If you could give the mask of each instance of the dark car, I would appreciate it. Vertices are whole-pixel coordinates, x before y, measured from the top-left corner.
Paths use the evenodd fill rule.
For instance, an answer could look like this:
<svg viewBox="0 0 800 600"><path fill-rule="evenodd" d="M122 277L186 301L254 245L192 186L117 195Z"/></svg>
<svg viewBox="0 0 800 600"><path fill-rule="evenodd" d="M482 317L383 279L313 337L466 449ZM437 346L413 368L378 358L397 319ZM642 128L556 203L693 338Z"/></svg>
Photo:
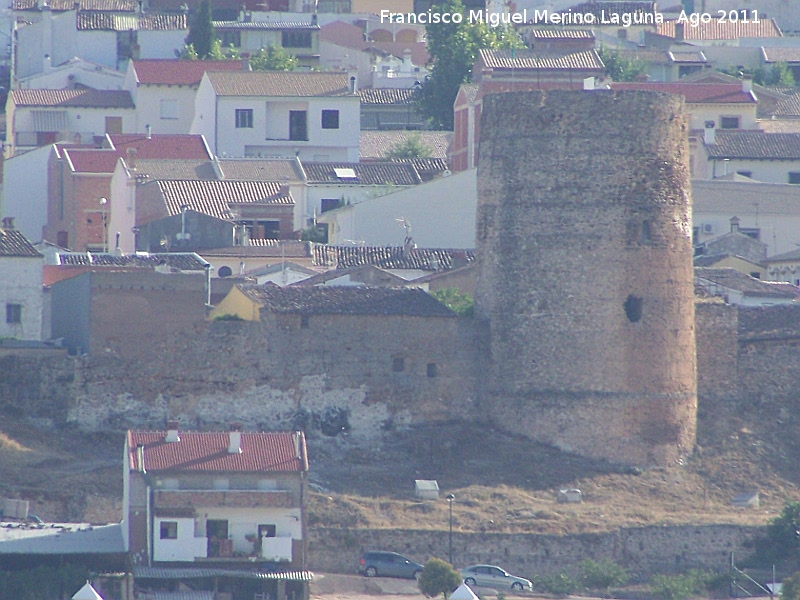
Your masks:
<svg viewBox="0 0 800 600"><path fill-rule="evenodd" d="M403 556L394 552L378 551L370 551L365 553L360 557L358 572L367 577L374 577L379 576L418 579L424 567L418 563L414 562Z"/></svg>

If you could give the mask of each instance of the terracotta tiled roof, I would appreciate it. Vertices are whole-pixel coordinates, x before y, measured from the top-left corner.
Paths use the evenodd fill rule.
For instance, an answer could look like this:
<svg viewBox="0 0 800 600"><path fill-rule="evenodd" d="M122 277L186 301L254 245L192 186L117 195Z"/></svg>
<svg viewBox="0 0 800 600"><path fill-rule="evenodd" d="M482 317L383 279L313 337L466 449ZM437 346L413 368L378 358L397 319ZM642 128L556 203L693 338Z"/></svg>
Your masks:
<svg viewBox="0 0 800 600"><path fill-rule="evenodd" d="M738 131L716 130L714 144L706 145L706 150L710 159L769 159L795 160L800 161L800 134L794 133L768 133L760 131Z"/></svg>
<svg viewBox="0 0 800 600"><path fill-rule="evenodd" d="M276 182L289 181L305 181L305 176L299 163L296 159L252 159L242 158L227 159L217 159L224 179L231 180L249 180L256 181L260 180Z"/></svg>
<svg viewBox="0 0 800 600"><path fill-rule="evenodd" d="M105 173L109 174L113 173L120 155L112 150L65 149L63 153L72 171L80 173Z"/></svg>
<svg viewBox="0 0 800 600"><path fill-rule="evenodd" d="M596 1L593 0L585 2L579 3L569 8L569 11L576 14L593 14L598 21L603 13L607 16L613 14L654 13L656 9L656 2L649 0L640 0L624 1L606 0Z"/></svg>
<svg viewBox="0 0 800 600"><path fill-rule="evenodd" d="M796 63L800 62L800 47L788 47L784 48L762 47L761 49L764 61L768 63L781 62L792 63Z"/></svg>
<svg viewBox="0 0 800 600"><path fill-rule="evenodd" d="M776 255L768 257L765 262L770 263L777 262L788 261L792 262L800 260L800 248L796 248L796 249Z"/></svg>
<svg viewBox="0 0 800 600"><path fill-rule="evenodd" d="M309 258L311 255L310 242L296 241L289 240L251 239L249 246L237 246L207 250L203 251L203 255L212 257L249 256L255 256L271 258L279 257L290 258Z"/></svg>
<svg viewBox="0 0 800 600"><path fill-rule="evenodd" d="M668 56L672 62L685 64L690 63L694 64L699 63L708 63L707 59L705 55L702 51L698 50L696 51L676 51L668 52Z"/></svg>
<svg viewBox="0 0 800 600"><path fill-rule="evenodd" d="M181 208L184 204L190 209L203 214L227 220L233 217L230 205L248 203L294 205L294 199L279 183L259 181L238 181L160 180L155 182L164 198L166 208L169 215L181 214Z"/></svg>
<svg viewBox="0 0 800 600"><path fill-rule="evenodd" d="M40 257L42 256L25 236L18 230L10 228L0 228L0 256L9 257Z"/></svg>
<svg viewBox="0 0 800 600"><path fill-rule="evenodd" d="M370 288L341 286L303 287L280 287L273 284L267 284L263 286L238 286L243 293L272 312L312 315L316 314L365 315L436 317L454 317L455 313L421 289Z"/></svg>
<svg viewBox="0 0 800 600"><path fill-rule="evenodd" d="M98 12L78 12L77 19L77 30L116 31L165 31L184 30L188 29L186 14L144 14L122 15Z"/></svg>
<svg viewBox="0 0 800 600"><path fill-rule="evenodd" d="M707 23L701 23L696 26L685 24L684 29L684 40L734 40L740 38L763 37L781 37L782 33L774 19L762 18L757 22L750 21L748 22L713 19ZM657 34L675 39L675 27L676 21L671 20L655 25Z"/></svg>
<svg viewBox="0 0 800 600"><path fill-rule="evenodd" d="M435 158L432 157L428 158L398 159L392 159L393 162L412 164L420 174L425 173L440 173L449 169L449 166L445 158Z"/></svg>
<svg viewBox="0 0 800 600"><path fill-rule="evenodd" d="M270 72L256 71L250 72L240 71L238 72L209 72L208 77L211 82L216 93L221 96L270 96L274 97L349 96L348 75L341 73L281 72Z"/></svg>
<svg viewBox="0 0 800 600"><path fill-rule="evenodd" d="M102 108L134 108L134 104L129 91L116 90L74 89L22 89L10 91L10 97L17 106L48 106Z"/></svg>
<svg viewBox="0 0 800 600"><path fill-rule="evenodd" d="M404 105L402 106L412 105L415 101L416 90L412 89L386 88L363 88L358 91L358 94L361 98L362 105Z"/></svg>
<svg viewBox="0 0 800 600"><path fill-rule="evenodd" d="M695 280L700 279L722 286L739 291L748 296L767 296L789 298L797 297L800 293L797 287L787 284L765 282L730 268L721 268L717 269L702 267L694 268Z"/></svg>
<svg viewBox="0 0 800 600"><path fill-rule="evenodd" d="M120 152L121 156L126 156L127 149L132 148L136 150L136 159L183 159L188 160L195 159L199 160L212 158L212 154L201 135L187 134L154 134L149 137L143 134L107 134L106 143Z"/></svg>
<svg viewBox="0 0 800 600"><path fill-rule="evenodd" d="M778 117L796 117L800 118L800 94L792 94L785 99L778 102L771 113Z"/></svg>
<svg viewBox="0 0 800 600"><path fill-rule="evenodd" d="M581 70L590 69L603 70L604 66L595 50L573 52L541 51L525 49L513 51L505 50L483 49L480 52L480 61L489 68L494 69L561 70Z"/></svg>
<svg viewBox="0 0 800 600"><path fill-rule="evenodd" d="M135 163L136 167L135 173L136 179L143 178L154 180L159 179L186 180L213 180L218 179L212 160L182 159L137 159Z"/></svg>
<svg viewBox="0 0 800 600"><path fill-rule="evenodd" d="M475 253L471 250L431 249L415 248L407 251L398 246L388 247L362 246L336 246L319 244L313 246L313 255L315 264L340 268L347 268L369 264L386 269L403 269L432 271L452 269L454 263L471 263L475 261Z"/></svg>
<svg viewBox="0 0 800 600"><path fill-rule="evenodd" d="M394 130L390 131L370 130L362 130L360 136L360 158L383 159L386 152L396 145L405 141L410 137L419 138L420 142L431 149L431 156L435 158L446 159L447 151L453 133L445 131L414 131Z"/></svg>
<svg viewBox="0 0 800 600"><path fill-rule="evenodd" d="M149 472L165 471L174 472L304 472L308 470L308 460L304 434L300 432L241 432L241 452L229 452L229 432L198 432L180 431L178 442L165 442L166 432L138 431L128 431L128 467L132 470L139 470L137 446L143 445L144 469Z"/></svg>
<svg viewBox="0 0 800 600"><path fill-rule="evenodd" d="M773 120L769 119L758 122L758 126L764 131L770 133L800 133L800 118L779 118Z"/></svg>
<svg viewBox="0 0 800 600"><path fill-rule="evenodd" d="M293 30L319 30L321 26L301 21L212 21L213 29L240 30L268 30L272 31Z"/></svg>
<svg viewBox="0 0 800 600"><path fill-rule="evenodd" d="M591 30L571 29L537 29L530 30L530 40L595 40L594 34Z"/></svg>
<svg viewBox="0 0 800 600"><path fill-rule="evenodd" d="M242 64L240 60L208 61L195 61L175 59L151 59L147 60L134 60L133 65L139 84L172 85L199 85L203 75L207 71L227 70L234 71L242 71Z"/></svg>
<svg viewBox="0 0 800 600"><path fill-rule="evenodd" d="M138 5L137 0L78 0L80 11L132 12L137 11ZM48 0L47 4L52 11L58 12L74 10L76 2L76 0ZM12 9L17 11L32 10L40 11L38 0L13 0L12 5Z"/></svg>
<svg viewBox="0 0 800 600"><path fill-rule="evenodd" d="M757 100L752 93L743 91L741 85L731 84L707 84L675 82L671 83L653 82L614 82L609 85L613 90L633 90L665 92L684 96L687 103L757 104Z"/></svg>
<svg viewBox="0 0 800 600"><path fill-rule="evenodd" d="M309 183L315 183L363 185L415 185L423 182L412 164L404 164L388 161L381 162L361 163L302 162ZM355 174L355 178L337 175L337 169L341 175L345 172Z"/></svg>
<svg viewBox="0 0 800 600"><path fill-rule="evenodd" d="M194 253L158 253L146 254L142 253L120 256L114 254L92 253L60 253L58 257L59 265L102 267L151 268L166 265L182 271L203 271L207 263Z"/></svg>

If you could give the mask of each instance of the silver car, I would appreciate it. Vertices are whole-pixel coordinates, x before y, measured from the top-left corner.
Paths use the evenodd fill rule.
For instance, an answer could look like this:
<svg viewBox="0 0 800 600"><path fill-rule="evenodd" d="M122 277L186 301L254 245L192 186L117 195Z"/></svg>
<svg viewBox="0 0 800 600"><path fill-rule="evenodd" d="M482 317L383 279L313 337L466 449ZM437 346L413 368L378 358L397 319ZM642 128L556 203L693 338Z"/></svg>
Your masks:
<svg viewBox="0 0 800 600"><path fill-rule="evenodd" d="M489 565L473 565L460 571L465 583L470 586L487 587L499 589L508 589L520 591L525 590L532 591L532 582L526 579L512 575L508 573L500 567Z"/></svg>

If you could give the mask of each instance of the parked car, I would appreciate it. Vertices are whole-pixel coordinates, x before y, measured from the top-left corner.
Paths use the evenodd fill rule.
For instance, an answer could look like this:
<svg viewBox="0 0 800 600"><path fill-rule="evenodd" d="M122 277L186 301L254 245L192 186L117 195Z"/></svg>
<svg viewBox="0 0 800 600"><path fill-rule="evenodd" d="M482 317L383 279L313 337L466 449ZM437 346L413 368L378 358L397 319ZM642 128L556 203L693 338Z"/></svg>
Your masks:
<svg viewBox="0 0 800 600"><path fill-rule="evenodd" d="M421 574L424 567L420 564L413 561L397 553L384 551L371 551L363 554L360 558L358 572L367 577L373 577L380 576L418 579Z"/></svg>
<svg viewBox="0 0 800 600"><path fill-rule="evenodd" d="M465 583L470 586L487 587L500 589L523 590L532 591L532 582L526 579L512 575L508 573L500 567L489 565L473 565L460 571Z"/></svg>

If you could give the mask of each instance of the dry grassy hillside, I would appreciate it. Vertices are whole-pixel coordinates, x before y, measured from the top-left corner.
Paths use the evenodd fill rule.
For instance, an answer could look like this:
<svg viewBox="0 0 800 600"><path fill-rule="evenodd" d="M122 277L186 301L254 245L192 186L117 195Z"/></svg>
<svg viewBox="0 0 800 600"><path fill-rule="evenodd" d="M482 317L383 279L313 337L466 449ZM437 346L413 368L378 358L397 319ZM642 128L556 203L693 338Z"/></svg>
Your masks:
<svg viewBox="0 0 800 600"><path fill-rule="evenodd" d="M444 528L447 523L447 502L414 502L413 479L437 479L443 494L454 493L454 527L465 531L588 532L619 527L668 523L734 523L761 524L778 514L787 500L800 500L800 459L798 426L785 415L799 414L795 407L743 402L701 406L697 452L681 466L649 470L623 469L565 454L477 423L446 425L385 433L382 443L363 448L346 436L327 438L315 433L309 436L310 478L318 490L310 499L310 523L330 526ZM0 496L31 499L31 511L46 520L112 521L120 519L122 434L82 436L66 432L44 432L6 418L0 420ZM761 503L760 509L736 509L729 503L734 496L745 491L759 491ZM585 500L580 504L560 504L555 501L558 488L579 487Z"/></svg>

